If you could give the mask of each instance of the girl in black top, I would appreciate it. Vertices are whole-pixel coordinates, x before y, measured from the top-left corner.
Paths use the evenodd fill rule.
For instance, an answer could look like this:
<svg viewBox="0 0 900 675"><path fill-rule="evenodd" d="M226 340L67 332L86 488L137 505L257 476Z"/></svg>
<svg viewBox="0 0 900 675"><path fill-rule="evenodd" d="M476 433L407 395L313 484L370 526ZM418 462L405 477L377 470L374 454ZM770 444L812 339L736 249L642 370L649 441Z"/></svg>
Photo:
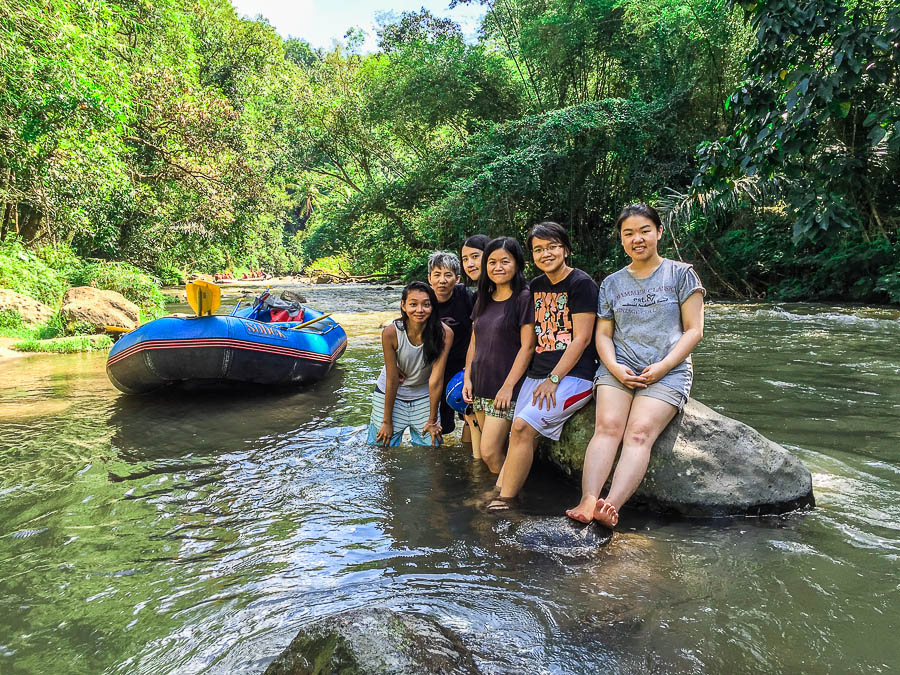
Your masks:
<svg viewBox="0 0 900 675"><path fill-rule="evenodd" d="M491 238L483 234L475 234L465 239L461 248L461 259L462 269L467 278L467 286L470 281L477 286L481 272L484 250ZM480 449L480 441L481 431L475 414L469 405L469 411L462 415L466 423L463 430L461 439L463 443L471 442L472 452L475 459L481 458Z"/></svg>
<svg viewBox="0 0 900 675"><path fill-rule="evenodd" d="M534 317L531 295L523 274L524 260L522 249L514 238L501 237L491 241L485 248L479 280L478 299L472 314L473 330L468 352L464 380L463 399L473 404L481 431L481 457L493 473L499 473L502 467L517 394L535 346Z"/></svg>

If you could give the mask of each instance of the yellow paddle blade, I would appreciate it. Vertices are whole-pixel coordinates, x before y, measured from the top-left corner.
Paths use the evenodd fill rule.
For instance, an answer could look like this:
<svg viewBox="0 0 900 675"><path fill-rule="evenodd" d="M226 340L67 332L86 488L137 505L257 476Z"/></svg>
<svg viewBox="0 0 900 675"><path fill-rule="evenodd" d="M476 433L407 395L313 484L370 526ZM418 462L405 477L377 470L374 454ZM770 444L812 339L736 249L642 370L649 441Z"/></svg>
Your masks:
<svg viewBox="0 0 900 675"><path fill-rule="evenodd" d="M132 331L134 329L129 329L121 327L105 325L103 328L106 332L113 333L127 333Z"/></svg>
<svg viewBox="0 0 900 675"><path fill-rule="evenodd" d="M219 287L213 283L205 281L199 280L187 284L185 289L188 303L198 316L205 316L213 314L219 308L221 296Z"/></svg>

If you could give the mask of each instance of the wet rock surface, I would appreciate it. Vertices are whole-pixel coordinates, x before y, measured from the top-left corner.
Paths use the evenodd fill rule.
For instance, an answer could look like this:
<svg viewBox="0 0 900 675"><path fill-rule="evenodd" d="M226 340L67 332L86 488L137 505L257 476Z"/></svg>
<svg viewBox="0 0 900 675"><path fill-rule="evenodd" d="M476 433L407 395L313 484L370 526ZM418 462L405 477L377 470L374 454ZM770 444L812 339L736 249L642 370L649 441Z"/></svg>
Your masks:
<svg viewBox="0 0 900 675"><path fill-rule="evenodd" d="M85 286L69 289L65 294L61 310L65 321L69 324L81 323L90 324L99 330L106 326L115 326L131 330L137 327L139 320L139 309L137 305L131 302L118 292Z"/></svg>
<svg viewBox="0 0 900 675"><path fill-rule="evenodd" d="M471 655L456 636L428 617L383 609L374 609L343 613L301 630L291 643L266 669L264 675L308 675L323 673L340 673L344 675L467 675L480 673Z"/></svg>
<svg viewBox="0 0 900 675"><path fill-rule="evenodd" d="M290 289L286 289L281 291L280 298L288 302L296 302L302 304L308 303L306 296L302 293L295 290Z"/></svg>
<svg viewBox="0 0 900 675"><path fill-rule="evenodd" d="M511 525L508 534L519 546L533 551L575 554L584 554L592 552L609 543L612 537L612 531L594 522L587 525L576 522L566 517L531 517Z"/></svg>
<svg viewBox="0 0 900 675"><path fill-rule="evenodd" d="M644 507L656 512L705 517L736 515L758 515L782 513L814 505L811 474L796 456L743 423L720 414L692 398L659 437L653 448L646 476L628 506ZM551 463L572 479L580 482L585 450L594 428L594 405L588 405L565 424L562 438L557 442L541 441L538 453L543 460Z"/></svg>
<svg viewBox="0 0 900 675"><path fill-rule="evenodd" d="M46 322L52 318L54 312L50 307L26 295L7 289L0 289L0 311L7 310L12 310L18 313L25 323L38 324Z"/></svg>

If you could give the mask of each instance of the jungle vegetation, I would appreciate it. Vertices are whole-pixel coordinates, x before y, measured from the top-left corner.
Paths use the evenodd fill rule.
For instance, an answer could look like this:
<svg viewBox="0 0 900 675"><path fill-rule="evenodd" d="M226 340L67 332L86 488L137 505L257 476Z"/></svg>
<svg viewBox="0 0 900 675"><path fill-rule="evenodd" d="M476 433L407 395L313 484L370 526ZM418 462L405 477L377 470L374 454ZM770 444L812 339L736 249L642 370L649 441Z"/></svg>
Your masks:
<svg viewBox="0 0 900 675"><path fill-rule="evenodd" d="M296 271L316 260L338 261L346 271L420 275L429 250L458 248L466 234L521 235L535 222L551 218L569 226L576 244L575 263L599 277L624 263L611 224L623 205L641 199L663 208L670 228L668 255L694 262L712 289L727 297L900 302L900 8L891 0L453 0L450 5L478 2L487 9L477 40L466 40L456 24L421 10L382 22L376 53L361 54L362 35L354 28L331 50L314 49L300 39L282 39L264 19L240 19L227 0L0 0L0 237L3 251L21 250L48 263L73 256L92 265L127 264L169 281L184 273L250 266L276 272Z"/></svg>

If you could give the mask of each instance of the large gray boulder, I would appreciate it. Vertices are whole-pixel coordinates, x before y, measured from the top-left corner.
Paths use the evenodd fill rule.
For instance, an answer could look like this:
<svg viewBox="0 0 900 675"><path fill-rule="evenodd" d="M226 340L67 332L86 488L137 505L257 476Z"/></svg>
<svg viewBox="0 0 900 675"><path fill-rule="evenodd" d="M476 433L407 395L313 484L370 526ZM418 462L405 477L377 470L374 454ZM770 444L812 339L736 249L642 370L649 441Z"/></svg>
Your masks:
<svg viewBox="0 0 900 675"><path fill-rule="evenodd" d="M16 311L25 323L34 324L40 324L49 321L53 316L54 312L50 307L26 295L7 289L0 289L0 311L7 310Z"/></svg>
<svg viewBox="0 0 900 675"><path fill-rule="evenodd" d="M349 611L324 620L300 631L290 644L267 668L264 675L308 675L330 673L340 673L344 675L474 675L480 672L471 655L456 636L429 618L420 615L383 609Z"/></svg>
<svg viewBox="0 0 900 675"><path fill-rule="evenodd" d="M139 320L139 309L137 305L131 302L118 292L85 286L72 288L68 290L64 296L61 311L67 325L79 324L90 324L97 330L102 330L104 326L114 326L131 330L137 327Z"/></svg>
<svg viewBox="0 0 900 675"><path fill-rule="evenodd" d="M722 415L692 399L660 436L654 446L646 475L629 504L644 507L657 512L691 516L760 515L782 513L814 505L811 474L796 456L741 422ZM580 482L585 450L593 433L594 421L594 405L588 405L568 421L559 442L541 441L538 456L551 463L572 479Z"/></svg>

